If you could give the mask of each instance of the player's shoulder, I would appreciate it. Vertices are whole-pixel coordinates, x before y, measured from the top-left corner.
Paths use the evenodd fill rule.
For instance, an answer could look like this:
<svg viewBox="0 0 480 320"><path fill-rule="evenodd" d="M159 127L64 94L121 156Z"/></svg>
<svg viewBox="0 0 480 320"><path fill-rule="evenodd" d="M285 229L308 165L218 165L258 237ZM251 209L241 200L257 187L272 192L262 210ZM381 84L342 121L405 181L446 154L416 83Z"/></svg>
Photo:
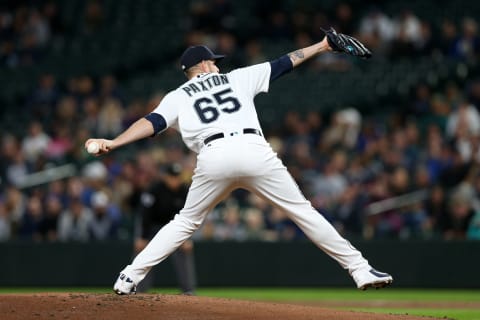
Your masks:
<svg viewBox="0 0 480 320"><path fill-rule="evenodd" d="M233 77L245 75L258 73L262 73L266 72L270 70L270 63L268 62L264 62L262 63L256 64L235 69L228 73L226 74L229 76L233 76Z"/></svg>
<svg viewBox="0 0 480 320"><path fill-rule="evenodd" d="M164 100L168 102L171 101L175 101L182 98L183 95L182 94L181 86L177 88L166 93L162 100Z"/></svg>

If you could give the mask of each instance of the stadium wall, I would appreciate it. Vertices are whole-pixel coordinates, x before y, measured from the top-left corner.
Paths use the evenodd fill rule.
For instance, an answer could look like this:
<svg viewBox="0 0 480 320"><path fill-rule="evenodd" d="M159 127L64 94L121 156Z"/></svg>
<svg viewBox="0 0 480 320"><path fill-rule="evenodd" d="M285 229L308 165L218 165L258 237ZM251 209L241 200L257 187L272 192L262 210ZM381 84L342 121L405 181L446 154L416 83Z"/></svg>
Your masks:
<svg viewBox="0 0 480 320"><path fill-rule="evenodd" d="M279 286L330 287L334 286L347 287L353 286L353 281L339 265L309 242L268 243L264 242L199 242L195 246L196 267L199 286ZM7 287L30 286L111 286L120 270L129 263L132 256L132 244L127 242L69 243L44 243L36 244L17 242L0 243L0 286ZM480 288L480 278L478 274L480 267L480 242L408 241L385 241L358 241L353 244L361 250L374 266L393 275L395 287L464 288ZM177 284L171 261L167 261L153 268L157 287L173 287Z"/></svg>

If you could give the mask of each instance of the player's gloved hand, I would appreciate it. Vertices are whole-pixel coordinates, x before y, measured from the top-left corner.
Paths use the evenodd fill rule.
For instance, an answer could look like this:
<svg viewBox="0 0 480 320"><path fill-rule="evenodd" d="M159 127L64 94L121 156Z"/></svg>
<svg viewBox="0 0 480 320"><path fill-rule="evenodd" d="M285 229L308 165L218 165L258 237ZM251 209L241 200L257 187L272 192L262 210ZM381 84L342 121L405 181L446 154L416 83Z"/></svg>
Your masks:
<svg viewBox="0 0 480 320"><path fill-rule="evenodd" d="M340 52L359 57L367 59L371 57L371 51L364 46L360 41L355 38L341 33L337 33L331 26L328 30L322 29L325 33L329 45L334 52Z"/></svg>

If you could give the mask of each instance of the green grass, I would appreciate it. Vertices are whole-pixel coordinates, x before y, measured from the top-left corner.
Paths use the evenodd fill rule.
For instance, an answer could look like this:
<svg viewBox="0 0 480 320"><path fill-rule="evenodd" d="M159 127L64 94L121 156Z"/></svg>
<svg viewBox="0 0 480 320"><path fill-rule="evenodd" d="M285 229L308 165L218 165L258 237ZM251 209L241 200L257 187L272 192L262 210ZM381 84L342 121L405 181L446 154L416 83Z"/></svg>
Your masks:
<svg viewBox="0 0 480 320"><path fill-rule="evenodd" d="M335 288L199 288L196 293L201 296L217 297L235 299L283 302L325 302L342 301L342 306L334 308L341 309L381 313L406 314L440 318L445 318L461 320L480 320L480 310L472 308L453 308L448 306L446 302L466 302L480 303L480 290L455 290L437 289L433 290L423 289L397 289L389 288L382 290L368 290L364 292L355 289ZM111 288L0 288L0 294L48 292L77 292L100 293L111 293ZM440 306L429 308L421 307L417 308L381 307L358 307L358 302L372 302L372 306L377 302L386 302L384 301L419 302L437 302ZM179 289L171 288L162 288L151 292L166 294L177 294ZM445 307L441 307L442 302L446 303Z"/></svg>
<svg viewBox="0 0 480 320"><path fill-rule="evenodd" d="M360 291L356 289L330 288L323 289L315 288L206 288L197 290L199 294L207 296L243 299L256 299L280 301L284 301L288 300L293 301L330 300L350 300L355 301L378 300L425 301L464 301L468 302L475 301L480 302L480 290L455 290L437 289L433 290L421 289L393 289L389 288L382 290L374 290ZM163 293L162 289L155 292Z"/></svg>
<svg viewBox="0 0 480 320"><path fill-rule="evenodd" d="M450 319L463 320L480 320L480 311L472 309L459 309L439 308L441 309L421 308L410 309L402 308L403 309L397 308L345 308L345 310L349 310L371 312L377 313L400 314L398 315L404 314L420 316Z"/></svg>
<svg viewBox="0 0 480 320"><path fill-rule="evenodd" d="M440 304L450 302L475 302L480 303L480 290L455 290L437 289L433 290L421 289L393 289L389 288L384 290L368 290L364 292L354 289L347 289L331 288L327 289L305 288L206 288L198 290L198 294L204 296L219 297L237 299L257 300L281 302L282 301L292 302L339 301L344 301L345 307L338 307L338 309L372 312L378 313L405 314L462 320L480 320L480 310L471 308L453 308L449 307L421 308L404 308L352 307L348 305L355 305L355 302L378 302L389 301L416 302L420 301L425 302L436 302ZM161 290L158 290L159 293L165 293Z"/></svg>

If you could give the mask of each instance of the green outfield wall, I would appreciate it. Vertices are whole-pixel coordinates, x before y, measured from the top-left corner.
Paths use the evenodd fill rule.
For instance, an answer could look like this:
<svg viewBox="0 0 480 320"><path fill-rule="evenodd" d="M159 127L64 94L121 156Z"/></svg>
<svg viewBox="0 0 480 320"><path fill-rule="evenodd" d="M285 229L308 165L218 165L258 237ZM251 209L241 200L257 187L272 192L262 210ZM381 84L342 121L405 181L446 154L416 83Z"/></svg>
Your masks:
<svg viewBox="0 0 480 320"><path fill-rule="evenodd" d="M309 242L268 243L264 242L198 242L195 247L196 268L199 286L352 286L353 282L346 272L333 260ZM102 242L82 244L78 243L61 244L9 242L0 244L0 286L6 287L17 286L111 286L118 273L131 260L132 244L125 242ZM480 288L480 242L406 241L357 241L353 244L362 251L367 259L379 270L390 272L394 277L396 287L465 288ZM156 285L161 286L175 286L177 282L171 261L167 260L153 269Z"/></svg>

